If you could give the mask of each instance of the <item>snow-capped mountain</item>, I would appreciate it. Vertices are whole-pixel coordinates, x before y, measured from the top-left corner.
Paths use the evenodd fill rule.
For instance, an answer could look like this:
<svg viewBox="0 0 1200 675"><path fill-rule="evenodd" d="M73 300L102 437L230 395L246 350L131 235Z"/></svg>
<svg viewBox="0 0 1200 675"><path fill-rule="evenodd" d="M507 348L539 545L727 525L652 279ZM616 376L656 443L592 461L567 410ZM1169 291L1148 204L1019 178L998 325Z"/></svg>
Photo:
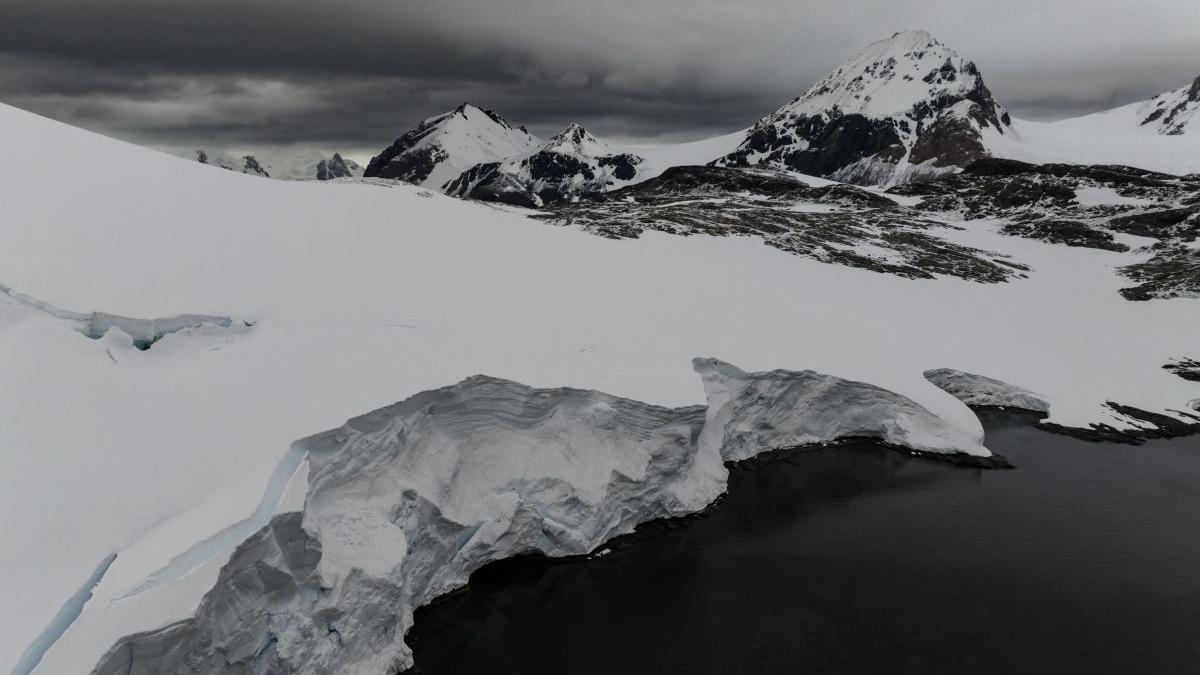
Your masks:
<svg viewBox="0 0 1200 675"><path fill-rule="evenodd" d="M454 110L427 119L402 136L368 163L364 176L397 179L439 190L447 183L477 164L496 162L510 157L523 155L535 149L541 141L522 127L514 127L496 112L464 103Z"/></svg>
<svg viewBox="0 0 1200 675"><path fill-rule="evenodd" d="M987 154L985 129L1004 134L1011 124L1008 113L995 102L976 66L924 31L904 31L868 46L797 98L752 126L738 149L716 161L723 166L771 165L848 182L867 184L896 183L943 174Z"/></svg>
<svg viewBox="0 0 1200 675"><path fill-rule="evenodd" d="M319 160L316 166L316 173L315 177L319 180L329 180L339 178L345 178L361 176L363 172L362 167L352 160L345 159L338 153L334 153L331 158Z"/></svg>
<svg viewBox="0 0 1200 675"><path fill-rule="evenodd" d="M1194 126L1188 125L1200 110L1200 75L1189 85L1157 96L1138 107L1138 113L1142 118L1141 125L1151 127L1161 134L1169 135L1200 134L1200 125Z"/></svg>
<svg viewBox="0 0 1200 675"><path fill-rule="evenodd" d="M285 148L275 150L257 151L252 154L201 149L187 155L202 163L244 173L285 180L326 180L361 176L364 170L360 165L336 152L331 155L315 148Z"/></svg>
<svg viewBox="0 0 1200 675"><path fill-rule="evenodd" d="M532 207L538 207L551 203L574 200L583 195L602 192L636 181L644 159L631 153L618 153L578 124L572 123L528 155L504 161L476 165L445 186L444 191L451 195Z"/></svg>

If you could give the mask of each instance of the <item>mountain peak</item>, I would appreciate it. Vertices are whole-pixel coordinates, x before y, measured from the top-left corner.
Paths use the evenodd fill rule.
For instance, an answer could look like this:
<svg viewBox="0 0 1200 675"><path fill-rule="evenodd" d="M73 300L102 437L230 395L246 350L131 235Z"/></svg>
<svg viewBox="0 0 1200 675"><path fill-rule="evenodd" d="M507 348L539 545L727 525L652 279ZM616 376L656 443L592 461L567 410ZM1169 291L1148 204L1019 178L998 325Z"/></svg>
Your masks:
<svg viewBox="0 0 1200 675"><path fill-rule="evenodd" d="M1010 123L1007 113L995 103L976 66L923 30L905 30L868 45L787 105L759 121L736 151L716 161L722 165L777 164L800 172L825 176L849 182L886 183L945 173L987 153L982 141L982 128L989 127L1003 134Z"/></svg>
<svg viewBox="0 0 1200 675"><path fill-rule="evenodd" d="M364 176L397 179L436 189L476 164L496 161L532 151L540 141L521 127L514 127L497 112L465 102L451 111L426 119L402 136L370 161Z"/></svg>
<svg viewBox="0 0 1200 675"><path fill-rule="evenodd" d="M594 157L613 153L607 144L601 141L579 124L572 122L542 145L541 151L555 152L578 155L585 157Z"/></svg>
<svg viewBox="0 0 1200 675"><path fill-rule="evenodd" d="M506 161L480 164L465 171L457 178L445 185L444 191L450 195L538 208L550 203L575 200L585 195L600 193L627 184L636 179L645 159L629 153L617 153L577 123L571 123L527 156L510 158Z"/></svg>
<svg viewBox="0 0 1200 675"><path fill-rule="evenodd" d="M928 31L921 29L905 29L894 33L887 41L913 45L935 43L940 44Z"/></svg>

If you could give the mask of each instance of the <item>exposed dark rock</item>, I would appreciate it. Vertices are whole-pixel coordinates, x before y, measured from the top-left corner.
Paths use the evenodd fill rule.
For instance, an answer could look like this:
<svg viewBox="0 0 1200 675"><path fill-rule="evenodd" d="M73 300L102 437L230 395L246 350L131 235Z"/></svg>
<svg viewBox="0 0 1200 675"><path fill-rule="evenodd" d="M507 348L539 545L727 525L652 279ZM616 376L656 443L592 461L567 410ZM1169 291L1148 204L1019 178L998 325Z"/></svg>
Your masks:
<svg viewBox="0 0 1200 675"><path fill-rule="evenodd" d="M573 123L530 155L501 162L476 165L445 185L444 190L449 195L486 201L494 201L534 208L603 193L619 183L634 179L644 160L634 154L606 152L607 148L579 125Z"/></svg>
<svg viewBox="0 0 1200 675"><path fill-rule="evenodd" d="M669 168L658 176L638 184L609 192L602 199L621 199L665 195L725 193L746 192L773 198L800 198L809 188L808 184L796 178L777 172L745 170L710 165L706 166L681 166Z"/></svg>
<svg viewBox="0 0 1200 675"><path fill-rule="evenodd" d="M1001 231L1006 234L1043 240L1052 243L1064 244L1070 246L1093 248L1122 252L1130 250L1127 246L1114 241L1111 233L1096 229L1077 221L1048 219L1029 222L1018 222L1010 223L1002 227Z"/></svg>
<svg viewBox="0 0 1200 675"><path fill-rule="evenodd" d="M993 207L1001 209L1011 209L1042 204L1052 206L1063 206L1076 198L1075 189L1062 183L1031 179L1023 177L1003 177L984 184L981 188L982 195Z"/></svg>
<svg viewBox="0 0 1200 675"><path fill-rule="evenodd" d="M1184 358L1168 364L1164 365L1163 368L1173 373L1186 380L1200 382L1200 360Z"/></svg>
<svg viewBox="0 0 1200 675"><path fill-rule="evenodd" d="M790 176L761 170L706 166L673 167L659 177L591 199L550 208L541 218L564 225L575 225L609 238L636 238L644 231L651 230L680 235L759 236L770 246L817 260L911 278L930 278L943 274L988 283L1002 282L1022 272L1024 266L987 252L953 244L925 231L945 224L916 217L885 197L852 186L836 185L813 188ZM855 248L860 244L871 244L874 249L889 252L887 256L864 254ZM793 208L797 202L827 205L828 212Z"/></svg>
<svg viewBox="0 0 1200 675"><path fill-rule="evenodd" d="M439 137L442 133L458 134L457 140L463 143L477 144L491 152L493 145L500 148L512 148L514 152L530 147L537 141L521 127L515 128L494 110L478 108L465 103L454 110L425 120L396 140L393 144L371 159L363 173L364 177L397 179L417 184L427 181L439 165L452 159L449 151ZM473 155L471 161L477 161L477 157Z"/></svg>
<svg viewBox="0 0 1200 675"><path fill-rule="evenodd" d="M1147 237L1192 239L1200 235L1200 206L1142 212L1109 220L1108 227L1117 231Z"/></svg>
<svg viewBox="0 0 1200 675"><path fill-rule="evenodd" d="M353 177L355 173L339 153L335 153L331 159L323 159L318 162L316 169L316 178L319 180L329 180L339 178L344 178Z"/></svg>
<svg viewBox="0 0 1200 675"><path fill-rule="evenodd" d="M244 163L243 173L248 173L257 174L265 177L269 177L268 173L261 165L253 155L247 155L243 157Z"/></svg>
<svg viewBox="0 0 1200 675"><path fill-rule="evenodd" d="M869 46L795 100L755 124L735 151L713 162L725 166L772 166L862 184L926 180L988 155L981 130L988 127L1004 133L1012 120L997 104L974 63L964 61L928 34L910 30ZM871 100L876 93L886 98L891 87L893 93L916 98L894 102L896 110L877 109ZM896 79L914 83L913 70L925 73L917 76L929 87L914 93L912 85L893 85Z"/></svg>
<svg viewBox="0 0 1200 675"><path fill-rule="evenodd" d="M1200 251L1183 245L1162 246L1150 260L1121 268L1121 273L1139 284L1119 291L1126 299L1140 301L1158 298L1191 297L1200 297Z"/></svg>
<svg viewBox="0 0 1200 675"><path fill-rule="evenodd" d="M1140 122L1142 126L1151 125L1157 128L1159 133L1167 135L1182 135L1188 126L1189 121L1200 106L1200 77L1197 77L1190 86L1162 94L1151 100L1154 109Z"/></svg>

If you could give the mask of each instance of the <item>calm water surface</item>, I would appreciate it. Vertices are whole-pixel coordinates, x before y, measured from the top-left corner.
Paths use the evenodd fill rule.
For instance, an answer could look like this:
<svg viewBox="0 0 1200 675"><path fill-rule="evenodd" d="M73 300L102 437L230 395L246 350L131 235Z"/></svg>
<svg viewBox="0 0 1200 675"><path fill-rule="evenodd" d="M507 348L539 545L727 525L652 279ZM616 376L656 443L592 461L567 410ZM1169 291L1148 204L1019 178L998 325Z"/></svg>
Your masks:
<svg viewBox="0 0 1200 675"><path fill-rule="evenodd" d="M421 675L440 673L1176 673L1200 672L1200 437L1151 442L1141 446L1088 443L1030 428L1031 417L985 413L988 446L1012 460L1017 471L984 471L913 458L868 444L827 449L733 471L729 498L702 518L619 546L603 558L562 563L529 560L487 568L472 580L471 589L420 612L409 637Z"/></svg>

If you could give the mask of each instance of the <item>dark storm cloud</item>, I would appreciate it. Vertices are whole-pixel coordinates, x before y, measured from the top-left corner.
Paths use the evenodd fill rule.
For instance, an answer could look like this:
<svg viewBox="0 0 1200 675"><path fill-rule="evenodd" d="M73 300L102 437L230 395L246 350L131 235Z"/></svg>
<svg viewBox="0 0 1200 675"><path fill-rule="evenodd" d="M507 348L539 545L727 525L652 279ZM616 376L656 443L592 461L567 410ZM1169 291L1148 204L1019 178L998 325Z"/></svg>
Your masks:
<svg viewBox="0 0 1200 675"><path fill-rule="evenodd" d="M632 137L695 137L740 128L791 98L865 44L901 28L924 27L980 65L991 88L1013 112L1049 118L1100 109L1180 86L1200 72L1200 3L1184 0L1131 3L1120 0L1009 0L1005 3L933 0L864 0L841 4L776 0L736 3L707 0L435 0L24 0L0 0L0 99L72 123L142 142L175 146L253 146L298 142L349 150L376 150L420 119L468 100L497 110L545 135L569 120L583 122L602 135Z"/></svg>

